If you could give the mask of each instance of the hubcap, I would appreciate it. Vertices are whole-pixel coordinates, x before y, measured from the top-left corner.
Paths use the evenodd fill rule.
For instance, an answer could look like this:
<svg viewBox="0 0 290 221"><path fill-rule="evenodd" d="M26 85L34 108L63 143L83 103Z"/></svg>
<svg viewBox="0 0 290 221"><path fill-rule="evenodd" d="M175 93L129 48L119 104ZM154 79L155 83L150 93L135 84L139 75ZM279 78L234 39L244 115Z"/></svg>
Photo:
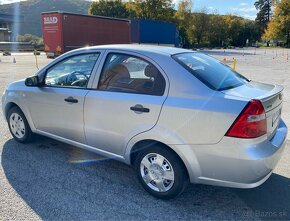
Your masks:
<svg viewBox="0 0 290 221"><path fill-rule="evenodd" d="M24 137L25 135L25 126L24 122L22 118L19 114L15 113L14 113L12 114L11 115L9 121L11 130L14 136L20 139Z"/></svg>
<svg viewBox="0 0 290 221"><path fill-rule="evenodd" d="M153 190L159 192L165 192L171 189L174 183L174 171L170 163L166 158L159 154L155 153L151 153L149 154L148 154L142 159L140 167L141 176L142 176L144 182Z"/></svg>

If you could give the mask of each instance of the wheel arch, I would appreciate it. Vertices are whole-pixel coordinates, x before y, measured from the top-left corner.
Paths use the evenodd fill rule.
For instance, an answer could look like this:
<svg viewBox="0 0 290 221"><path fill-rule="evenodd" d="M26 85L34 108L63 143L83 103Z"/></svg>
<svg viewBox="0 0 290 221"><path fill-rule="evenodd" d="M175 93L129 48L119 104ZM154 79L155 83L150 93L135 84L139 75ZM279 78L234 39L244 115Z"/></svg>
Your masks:
<svg viewBox="0 0 290 221"><path fill-rule="evenodd" d="M152 139L143 139L145 140L140 140L133 145L130 151L129 158L129 163L130 165L134 165L138 152L144 148L154 145L162 146L163 147L169 150L175 154L177 154L176 155L182 163L184 168L185 169L188 176L190 179L190 173L188 168L186 164L182 158L173 148L166 144L160 141Z"/></svg>
<svg viewBox="0 0 290 221"><path fill-rule="evenodd" d="M199 161L194 150L194 146L199 146L197 145L186 144L189 143L175 131L161 126L156 125L153 129L137 135L128 139L124 148L124 162L131 165L134 160L134 153L142 148L142 146L154 143L162 145L174 152L181 160L185 167L189 176L191 183L198 183L201 176L201 170Z"/></svg>
<svg viewBox="0 0 290 221"><path fill-rule="evenodd" d="M13 107L17 107L23 112L19 106L18 104L17 106L17 104L13 102L10 102L5 105L4 114L7 121L8 121L8 114L9 110Z"/></svg>
<svg viewBox="0 0 290 221"><path fill-rule="evenodd" d="M35 128L33 122L31 118L28 110L24 108L20 105L19 104L19 103L12 101L8 101L10 102L7 102L4 108L4 116L6 119L7 122L8 120L8 113L11 108L16 107L20 109L24 115L32 131L35 131Z"/></svg>

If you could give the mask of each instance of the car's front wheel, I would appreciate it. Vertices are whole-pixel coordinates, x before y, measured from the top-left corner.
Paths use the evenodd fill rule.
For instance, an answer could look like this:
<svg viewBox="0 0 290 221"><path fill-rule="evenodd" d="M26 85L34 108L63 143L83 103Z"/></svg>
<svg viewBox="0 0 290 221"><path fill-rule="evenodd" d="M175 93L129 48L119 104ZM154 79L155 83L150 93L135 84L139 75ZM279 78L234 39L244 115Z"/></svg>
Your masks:
<svg viewBox="0 0 290 221"><path fill-rule="evenodd" d="M139 152L135 161L135 167L139 181L145 189L147 191L154 196L158 198L165 199L170 199L175 197L182 193L186 187L188 183L188 175L185 166L177 155L177 154L165 147L161 146L152 146Z"/></svg>
<svg viewBox="0 0 290 221"><path fill-rule="evenodd" d="M15 140L21 143L25 143L30 141L32 137L33 134L27 121L26 118L23 113L18 107L14 106L8 112L8 123L9 129L11 133Z"/></svg>

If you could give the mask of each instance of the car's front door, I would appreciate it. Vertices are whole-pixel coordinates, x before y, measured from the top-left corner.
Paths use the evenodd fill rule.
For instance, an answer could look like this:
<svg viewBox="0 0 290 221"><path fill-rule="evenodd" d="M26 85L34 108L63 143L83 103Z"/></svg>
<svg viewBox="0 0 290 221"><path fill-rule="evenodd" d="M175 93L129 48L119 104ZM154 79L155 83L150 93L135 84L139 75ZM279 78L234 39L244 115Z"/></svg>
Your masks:
<svg viewBox="0 0 290 221"><path fill-rule="evenodd" d="M96 63L100 54L101 53L90 53L75 55L64 59L46 70L44 81L44 86L36 88L28 94L30 103L29 106L31 115L36 129L42 132L54 135L74 141L82 143L85 143L85 139L83 127L83 108L85 96L88 92L87 86L90 81Z"/></svg>
<svg viewBox="0 0 290 221"><path fill-rule="evenodd" d="M92 146L97 148L121 156L129 140L134 136L138 134L151 129L157 122L163 104L167 96L168 88L168 81L165 74L162 71L153 61L149 61L148 58L141 57L140 55L119 53L111 51L107 51L106 55L103 59L103 67L99 69L98 79L95 80L95 90L90 90L85 99L84 111L85 133L88 145Z"/></svg>

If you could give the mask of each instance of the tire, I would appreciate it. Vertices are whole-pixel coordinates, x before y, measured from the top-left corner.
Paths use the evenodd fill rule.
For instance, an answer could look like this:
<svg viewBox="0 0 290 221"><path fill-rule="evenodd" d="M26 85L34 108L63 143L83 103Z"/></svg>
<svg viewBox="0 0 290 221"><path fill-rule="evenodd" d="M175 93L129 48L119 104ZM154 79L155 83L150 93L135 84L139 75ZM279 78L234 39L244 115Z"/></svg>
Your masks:
<svg viewBox="0 0 290 221"><path fill-rule="evenodd" d="M15 140L21 143L27 143L32 140L32 138L33 134L25 116L21 110L17 107L15 106L11 108L10 108L7 115L8 125L10 132Z"/></svg>
<svg viewBox="0 0 290 221"><path fill-rule="evenodd" d="M187 171L183 163L176 153L168 148L164 146L160 145L155 145L157 146L152 146L140 151L137 155L135 162L135 168L139 182L141 183L145 190L155 197L162 199L171 199L179 195L184 191L187 186L189 182Z"/></svg>

